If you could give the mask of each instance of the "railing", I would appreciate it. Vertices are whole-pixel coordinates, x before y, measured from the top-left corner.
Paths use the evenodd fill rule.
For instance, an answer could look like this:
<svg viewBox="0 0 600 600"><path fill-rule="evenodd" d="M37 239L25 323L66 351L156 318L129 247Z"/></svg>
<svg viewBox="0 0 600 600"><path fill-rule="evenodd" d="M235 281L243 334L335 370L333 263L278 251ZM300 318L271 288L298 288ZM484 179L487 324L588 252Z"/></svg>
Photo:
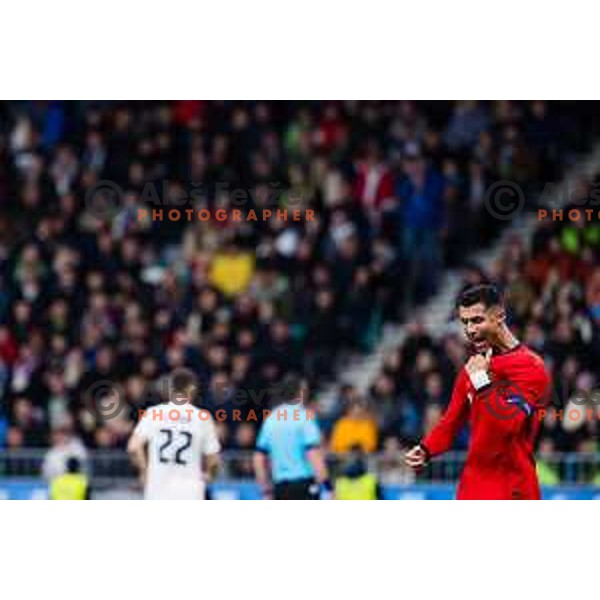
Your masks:
<svg viewBox="0 0 600 600"><path fill-rule="evenodd" d="M556 483L577 485L590 484L600 485L600 453L554 453L537 457L543 483L549 484ZM125 452L121 450L97 450L89 452L89 459L86 467L95 484L108 485L115 481L134 480L135 472ZM25 478L40 477L45 451L40 449L21 449L0 453L0 478ZM450 452L432 461L430 466L417 476L416 481L441 483L457 481L464 464L466 454L458 452ZM383 482L394 483L411 483L416 480L414 474L404 466L402 456L398 455L373 454L368 456L369 470L377 473ZM252 460L252 452L244 451L225 451L222 458L221 479L253 479ZM333 474L341 472L346 459L343 455L328 455L328 462Z"/></svg>
<svg viewBox="0 0 600 600"><path fill-rule="evenodd" d="M536 456L538 475L542 484L550 485L559 484L586 485L594 484L600 487L600 453L550 453ZM457 480L464 465L466 453L449 453L434 460L418 479L433 482L448 482Z"/></svg>

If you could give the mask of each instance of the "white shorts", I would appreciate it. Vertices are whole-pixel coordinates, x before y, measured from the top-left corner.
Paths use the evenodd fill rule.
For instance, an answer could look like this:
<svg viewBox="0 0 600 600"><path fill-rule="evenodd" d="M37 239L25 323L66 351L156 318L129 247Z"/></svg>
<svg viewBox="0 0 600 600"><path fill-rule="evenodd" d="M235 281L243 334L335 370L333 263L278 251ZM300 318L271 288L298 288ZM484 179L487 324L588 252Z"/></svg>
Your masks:
<svg viewBox="0 0 600 600"><path fill-rule="evenodd" d="M144 495L145 500L206 500L206 489L204 483L192 482L172 482L164 485L152 484L147 486Z"/></svg>

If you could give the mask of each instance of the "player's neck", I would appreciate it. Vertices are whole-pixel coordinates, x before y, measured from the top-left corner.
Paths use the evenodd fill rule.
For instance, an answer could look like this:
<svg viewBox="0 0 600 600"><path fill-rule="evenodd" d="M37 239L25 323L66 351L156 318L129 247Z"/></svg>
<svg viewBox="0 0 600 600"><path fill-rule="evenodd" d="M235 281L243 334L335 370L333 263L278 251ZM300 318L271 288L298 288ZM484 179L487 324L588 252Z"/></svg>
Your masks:
<svg viewBox="0 0 600 600"><path fill-rule="evenodd" d="M519 346L520 342L507 326L503 326L499 332L497 339L493 345L494 351L499 353L503 353L511 350Z"/></svg>

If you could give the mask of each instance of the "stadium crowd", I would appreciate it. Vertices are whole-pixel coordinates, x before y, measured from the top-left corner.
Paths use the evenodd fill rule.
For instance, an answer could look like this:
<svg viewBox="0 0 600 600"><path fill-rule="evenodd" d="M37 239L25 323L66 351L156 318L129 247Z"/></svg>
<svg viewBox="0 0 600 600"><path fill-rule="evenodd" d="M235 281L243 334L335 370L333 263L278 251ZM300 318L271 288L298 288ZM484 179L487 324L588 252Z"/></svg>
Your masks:
<svg viewBox="0 0 600 600"><path fill-rule="evenodd" d="M330 379L348 353L370 350L384 322L410 319L410 308L434 293L444 267L463 264L472 250L490 244L506 221L492 218L484 203L489 183L506 178L529 190L556 178L581 145L586 117L568 103L522 102L178 102L9 102L0 107L0 447L123 448L138 411L161 396L160 378L178 365L192 367L202 378L202 402L210 408L236 406L234 389L257 393L276 385L286 371L304 372L313 389ZM493 276L504 283L515 302L515 322L525 341L553 356L554 374L582 384L598 354L598 272L592 268L598 237L589 227L541 226L531 248L511 244ZM368 453L381 448L392 457L406 438L417 437L440 417L454 373L464 359L462 343L454 333L434 340L415 323L405 344L389 357L366 398L349 386L341 388L336 418L324 423L331 450L345 452L359 444ZM233 210L297 207L314 210L314 220L181 221L138 219L138 210L183 207ZM257 423L242 420L218 423L225 448L253 448ZM97 383L107 381L120 385L122 406L108 419L101 408L112 392L97 393ZM565 437L548 421L544 439L561 449L578 449L587 439ZM98 189L108 180L117 192L111 198Z"/></svg>

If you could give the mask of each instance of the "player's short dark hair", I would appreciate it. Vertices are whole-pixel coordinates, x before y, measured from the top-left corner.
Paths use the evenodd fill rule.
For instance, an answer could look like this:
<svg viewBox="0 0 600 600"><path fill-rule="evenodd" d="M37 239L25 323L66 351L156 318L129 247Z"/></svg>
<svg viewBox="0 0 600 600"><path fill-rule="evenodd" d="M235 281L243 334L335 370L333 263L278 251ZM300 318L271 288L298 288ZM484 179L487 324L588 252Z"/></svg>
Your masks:
<svg viewBox="0 0 600 600"><path fill-rule="evenodd" d="M194 372L187 368L176 368L171 375L171 380L172 392L177 393L186 393L191 385L196 389L198 386L198 378Z"/></svg>
<svg viewBox="0 0 600 600"><path fill-rule="evenodd" d="M495 285L491 284L479 284L469 287L462 291L457 300L456 307L469 307L479 303L483 304L487 308L494 306L501 306L503 303L503 298L501 293Z"/></svg>

